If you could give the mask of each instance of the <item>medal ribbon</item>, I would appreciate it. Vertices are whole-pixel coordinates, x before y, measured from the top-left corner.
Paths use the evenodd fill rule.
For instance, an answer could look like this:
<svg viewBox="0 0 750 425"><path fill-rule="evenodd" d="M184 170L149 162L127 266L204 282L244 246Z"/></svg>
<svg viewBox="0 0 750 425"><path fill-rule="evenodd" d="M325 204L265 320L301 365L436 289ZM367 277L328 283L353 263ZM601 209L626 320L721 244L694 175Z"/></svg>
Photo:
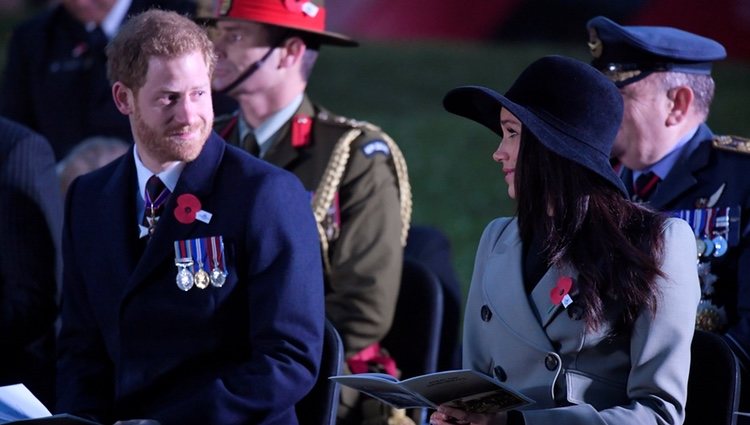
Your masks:
<svg viewBox="0 0 750 425"><path fill-rule="evenodd" d="M203 266L205 259L205 254L204 256L205 251L202 246L201 239L190 239L189 243L192 250L195 254L195 261L193 267L193 273L196 273L203 268Z"/></svg>
<svg viewBox="0 0 750 425"><path fill-rule="evenodd" d="M215 236L209 238L209 248L211 252L209 258L212 262L211 267L212 270L217 268L226 274L226 267L224 263L224 251L223 240L221 236Z"/></svg>

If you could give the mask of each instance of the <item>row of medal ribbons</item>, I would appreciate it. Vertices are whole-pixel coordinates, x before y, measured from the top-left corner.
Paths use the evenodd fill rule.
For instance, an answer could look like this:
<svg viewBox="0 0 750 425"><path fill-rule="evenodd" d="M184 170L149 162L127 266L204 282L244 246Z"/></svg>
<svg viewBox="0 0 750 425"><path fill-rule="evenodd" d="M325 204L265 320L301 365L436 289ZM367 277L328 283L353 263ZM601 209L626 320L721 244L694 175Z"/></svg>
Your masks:
<svg viewBox="0 0 750 425"><path fill-rule="evenodd" d="M175 257L175 264L177 268L176 283L179 289L186 291L190 290L193 286L204 289L210 285L219 288L224 285L228 273L225 262L223 238L218 236L174 241Z"/></svg>
<svg viewBox="0 0 750 425"><path fill-rule="evenodd" d="M699 259L708 259L712 257L720 257L726 254L729 248L739 243L740 206L735 207L722 207L702 209L678 210L672 212L672 216L685 220L692 228L696 237L697 255Z"/></svg>

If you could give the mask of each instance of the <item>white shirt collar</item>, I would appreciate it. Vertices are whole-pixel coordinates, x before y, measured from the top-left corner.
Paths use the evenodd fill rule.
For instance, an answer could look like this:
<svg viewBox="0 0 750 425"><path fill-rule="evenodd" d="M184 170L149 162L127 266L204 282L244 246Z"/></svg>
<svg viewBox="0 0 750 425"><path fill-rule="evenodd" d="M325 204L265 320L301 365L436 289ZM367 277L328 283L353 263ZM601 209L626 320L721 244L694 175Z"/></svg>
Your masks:
<svg viewBox="0 0 750 425"><path fill-rule="evenodd" d="M274 136L285 123L291 119L294 114L299 108L303 101L304 95L301 93L296 97L286 106L273 114L253 131L240 112L238 121L240 141L252 130L255 136L260 149L260 157L263 157L270 147Z"/></svg>
<svg viewBox="0 0 750 425"><path fill-rule="evenodd" d="M651 166L639 171L633 171L633 177L634 181L642 174L652 172L664 180L674 166L674 165L680 157L681 150L691 140L698 130L699 127L696 128L690 131L678 141L669 153L656 163Z"/></svg>
<svg viewBox="0 0 750 425"><path fill-rule="evenodd" d="M132 3L132 0L117 0L110 11L100 25L99 25L106 36L110 40L116 35ZM86 23L86 28L89 32L96 28L96 23L92 22Z"/></svg>
<svg viewBox="0 0 750 425"><path fill-rule="evenodd" d="M181 161L176 161L165 170L157 174L168 189L173 192L186 163ZM153 174L142 162L139 157L137 146L134 146L134 159L138 178L139 198L140 202L145 202L145 187L148 180Z"/></svg>

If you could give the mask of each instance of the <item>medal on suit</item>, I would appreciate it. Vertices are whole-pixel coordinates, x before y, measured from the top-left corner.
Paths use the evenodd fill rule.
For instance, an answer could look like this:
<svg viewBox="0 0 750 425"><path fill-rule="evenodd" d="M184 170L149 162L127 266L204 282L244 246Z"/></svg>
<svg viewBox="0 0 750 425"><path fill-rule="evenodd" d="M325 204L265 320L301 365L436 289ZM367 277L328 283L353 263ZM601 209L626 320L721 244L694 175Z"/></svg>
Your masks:
<svg viewBox="0 0 750 425"><path fill-rule="evenodd" d="M179 288L184 291L187 291L193 287L194 283L194 277L190 270L193 265L193 260L190 258L180 258L175 260L175 265L177 266L178 270L176 277L176 283Z"/></svg>
<svg viewBox="0 0 750 425"><path fill-rule="evenodd" d="M211 269L210 282L212 286L219 288L223 286L226 280L227 273L224 258L224 251L223 238L220 236L215 236L207 238L207 257L208 257Z"/></svg>
<svg viewBox="0 0 750 425"><path fill-rule="evenodd" d="M201 289L204 289L208 287L210 279L208 273L203 269L204 257L206 252L205 245L205 239L194 239L189 242L193 248L197 262L197 269L194 274L195 286Z"/></svg>
<svg viewBox="0 0 750 425"><path fill-rule="evenodd" d="M194 264L192 249L188 241L183 240L174 242L175 256L175 264L178 270L176 276L176 283L179 289L186 291L190 290L194 284L194 276L192 271Z"/></svg>

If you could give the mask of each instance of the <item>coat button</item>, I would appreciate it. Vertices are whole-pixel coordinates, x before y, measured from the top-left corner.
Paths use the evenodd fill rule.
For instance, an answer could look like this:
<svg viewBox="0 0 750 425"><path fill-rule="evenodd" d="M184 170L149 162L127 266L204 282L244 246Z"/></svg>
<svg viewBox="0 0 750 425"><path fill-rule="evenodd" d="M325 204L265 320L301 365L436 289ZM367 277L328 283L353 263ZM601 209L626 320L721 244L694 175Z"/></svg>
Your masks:
<svg viewBox="0 0 750 425"><path fill-rule="evenodd" d="M488 322L491 320L492 314L491 310L490 309L487 305L483 305L481 308L481 318L484 322Z"/></svg>
<svg viewBox="0 0 750 425"><path fill-rule="evenodd" d="M548 370L552 371L556 370L559 364L558 358L553 354L551 353L545 357L545 366Z"/></svg>
<svg viewBox="0 0 750 425"><path fill-rule="evenodd" d="M493 371L495 378L504 383L507 379L507 375L503 368L499 365L494 367Z"/></svg>

